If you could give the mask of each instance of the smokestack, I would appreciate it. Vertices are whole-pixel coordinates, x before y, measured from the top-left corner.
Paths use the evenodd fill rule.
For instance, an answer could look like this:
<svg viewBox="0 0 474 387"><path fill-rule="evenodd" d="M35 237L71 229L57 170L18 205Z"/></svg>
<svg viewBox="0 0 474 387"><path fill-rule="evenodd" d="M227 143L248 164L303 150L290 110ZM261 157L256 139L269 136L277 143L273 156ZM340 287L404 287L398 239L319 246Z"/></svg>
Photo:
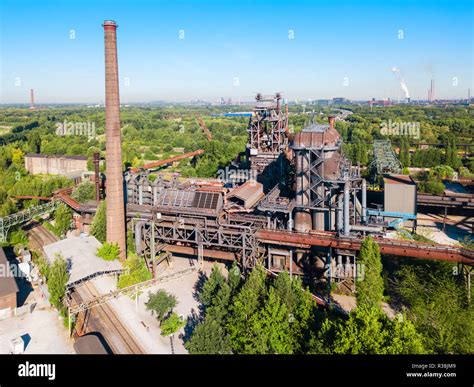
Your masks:
<svg viewBox="0 0 474 387"><path fill-rule="evenodd" d="M329 116L328 115L328 120L330 128L333 129L334 129L335 125L334 127L335 121L335 116L331 116L333 115Z"/></svg>
<svg viewBox="0 0 474 387"><path fill-rule="evenodd" d="M33 109L35 108L34 99L34 90L32 89L30 89L30 101L31 103L30 108Z"/></svg>
<svg viewBox="0 0 474 387"><path fill-rule="evenodd" d="M275 98L276 96L277 104L277 113L280 113L281 111L281 98L282 98L280 93L276 93Z"/></svg>
<svg viewBox="0 0 474 387"><path fill-rule="evenodd" d="M120 260L126 260L126 242L124 202L121 141L120 114L119 88L116 37L116 30L117 26L115 21L107 20L103 24L105 39L105 61L106 127L105 131L106 137L106 174L107 178L106 199L106 210L107 242L112 243L118 243L120 250Z"/></svg>

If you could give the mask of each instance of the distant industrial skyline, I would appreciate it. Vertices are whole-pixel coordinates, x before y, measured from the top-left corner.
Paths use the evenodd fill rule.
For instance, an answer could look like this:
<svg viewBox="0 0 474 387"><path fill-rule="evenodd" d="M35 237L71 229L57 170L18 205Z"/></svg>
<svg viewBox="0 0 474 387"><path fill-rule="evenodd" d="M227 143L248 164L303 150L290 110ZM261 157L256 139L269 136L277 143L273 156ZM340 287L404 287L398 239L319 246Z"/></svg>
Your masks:
<svg viewBox="0 0 474 387"><path fill-rule="evenodd" d="M281 90L288 99L330 99L337 97L360 100L391 98L403 100L408 94L411 100L427 99L432 79L436 85L434 99L467 98L468 88L473 89L473 9L470 1L361 1L356 4L349 1L332 2L326 1L240 1L235 4L216 1L100 1L48 1L4 0L0 2L1 27L0 34L0 103L29 103L32 88L36 104L59 103L104 103L104 46L101 23L107 19L117 20L121 103L202 100L218 103L221 97L250 102L258 90L268 95Z"/></svg>

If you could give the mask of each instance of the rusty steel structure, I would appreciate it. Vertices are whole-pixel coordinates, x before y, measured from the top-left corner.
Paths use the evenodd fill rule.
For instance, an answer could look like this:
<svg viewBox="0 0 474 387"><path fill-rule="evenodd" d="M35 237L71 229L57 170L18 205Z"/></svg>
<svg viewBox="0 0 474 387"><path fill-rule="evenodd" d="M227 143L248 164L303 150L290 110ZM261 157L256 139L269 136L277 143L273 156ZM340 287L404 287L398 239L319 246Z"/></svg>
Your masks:
<svg viewBox="0 0 474 387"><path fill-rule="evenodd" d="M144 257L149 268L154 272L161 253L195 256L200 263L205 258L226 261L237 260L245 271L260 261L269 272L276 273L282 271L339 281L352 280L357 276L356 259L364 235L373 235L384 254L426 259L445 260L468 266L474 265L474 252L461 248L385 238L384 233L394 222L388 220L388 215L397 217L398 213L379 211L380 216L374 217L367 204L367 183L360 175L360 168L351 164L341 153L342 139L335 127L335 116L329 116L327 125L313 121L306 124L302 131L293 136L288 136L288 110L281 108L281 94L269 97L257 94L255 110L249 122L247 152L250 175L239 182L239 175L232 175L222 179L166 179L160 174L151 181L146 170L132 171L126 176L127 188L127 213L135 238L135 248L138 254ZM281 163L288 163L292 170L293 180L278 175L270 187L264 191L263 186L270 180L261 178L270 169L272 173L280 170L273 167ZM335 270L342 265L344 270Z"/></svg>
<svg viewBox="0 0 474 387"><path fill-rule="evenodd" d="M162 160L160 160L146 164L140 167L132 168L129 172L135 173L139 172L141 170L153 169L157 168L174 163L187 158L192 158L196 156L200 155L204 153L204 149L198 149L198 150L175 156Z"/></svg>
<svg viewBox="0 0 474 387"><path fill-rule="evenodd" d="M116 34L117 25L114 21L108 20L103 23L105 39L105 84L106 106L106 173L107 177L106 204L107 242L113 243L117 243L120 249L120 258L125 261L126 255L126 234L122 160L120 116L120 109L119 86L117 53Z"/></svg>
<svg viewBox="0 0 474 387"><path fill-rule="evenodd" d="M288 117L287 110L282 111L282 97L281 93L277 93L273 96L266 96L259 93L256 96L256 103L254 112L250 118L247 131L248 133L247 154L251 170L254 175L263 175L265 170L272 164L277 163L283 152L288 146Z"/></svg>

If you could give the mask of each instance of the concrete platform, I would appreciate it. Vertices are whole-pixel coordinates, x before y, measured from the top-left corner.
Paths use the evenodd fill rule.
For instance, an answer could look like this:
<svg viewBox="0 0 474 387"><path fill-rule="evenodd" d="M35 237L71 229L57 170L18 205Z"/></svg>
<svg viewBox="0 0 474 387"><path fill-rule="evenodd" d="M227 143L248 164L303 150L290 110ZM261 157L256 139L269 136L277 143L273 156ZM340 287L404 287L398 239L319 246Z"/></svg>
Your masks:
<svg viewBox="0 0 474 387"><path fill-rule="evenodd" d="M68 336L68 331L59 315L58 311L47 304L41 295L38 289L28 295L31 303L36 302L37 306L32 313L13 317L0 321L0 354L7 354L11 352L11 340L21 336L25 343L25 354L74 354L73 342Z"/></svg>
<svg viewBox="0 0 474 387"><path fill-rule="evenodd" d="M112 261L107 261L96 256L97 249L101 247L101 243L93 236L82 236L77 237L70 237L43 247L49 264L55 260L56 254L60 254L68 261L68 269L70 276L68 283L70 285L80 280L109 272L119 271L122 270L122 265L118 260Z"/></svg>

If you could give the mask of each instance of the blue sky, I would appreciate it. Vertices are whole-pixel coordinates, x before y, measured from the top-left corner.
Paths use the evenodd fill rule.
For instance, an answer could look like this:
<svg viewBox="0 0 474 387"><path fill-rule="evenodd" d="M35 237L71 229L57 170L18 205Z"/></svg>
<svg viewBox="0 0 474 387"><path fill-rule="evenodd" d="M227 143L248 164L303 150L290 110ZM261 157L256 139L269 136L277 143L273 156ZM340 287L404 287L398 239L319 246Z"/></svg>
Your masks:
<svg viewBox="0 0 474 387"><path fill-rule="evenodd" d="M131 0L97 1L0 0L0 64L1 84L0 103L29 102L29 89L34 88L37 102L99 102L104 100L103 32L101 24L105 19L117 20L121 99L124 103L156 100L187 101L194 99L217 101L221 96L235 100L251 100L255 92L272 93L280 90L290 99L322 99L340 96L353 99L384 98L404 98L398 80L391 68L400 68L412 98L426 98L431 77L435 78L436 98L452 98L467 97L467 88L473 89L473 18L472 1L326 1L272 0L221 1Z"/></svg>

